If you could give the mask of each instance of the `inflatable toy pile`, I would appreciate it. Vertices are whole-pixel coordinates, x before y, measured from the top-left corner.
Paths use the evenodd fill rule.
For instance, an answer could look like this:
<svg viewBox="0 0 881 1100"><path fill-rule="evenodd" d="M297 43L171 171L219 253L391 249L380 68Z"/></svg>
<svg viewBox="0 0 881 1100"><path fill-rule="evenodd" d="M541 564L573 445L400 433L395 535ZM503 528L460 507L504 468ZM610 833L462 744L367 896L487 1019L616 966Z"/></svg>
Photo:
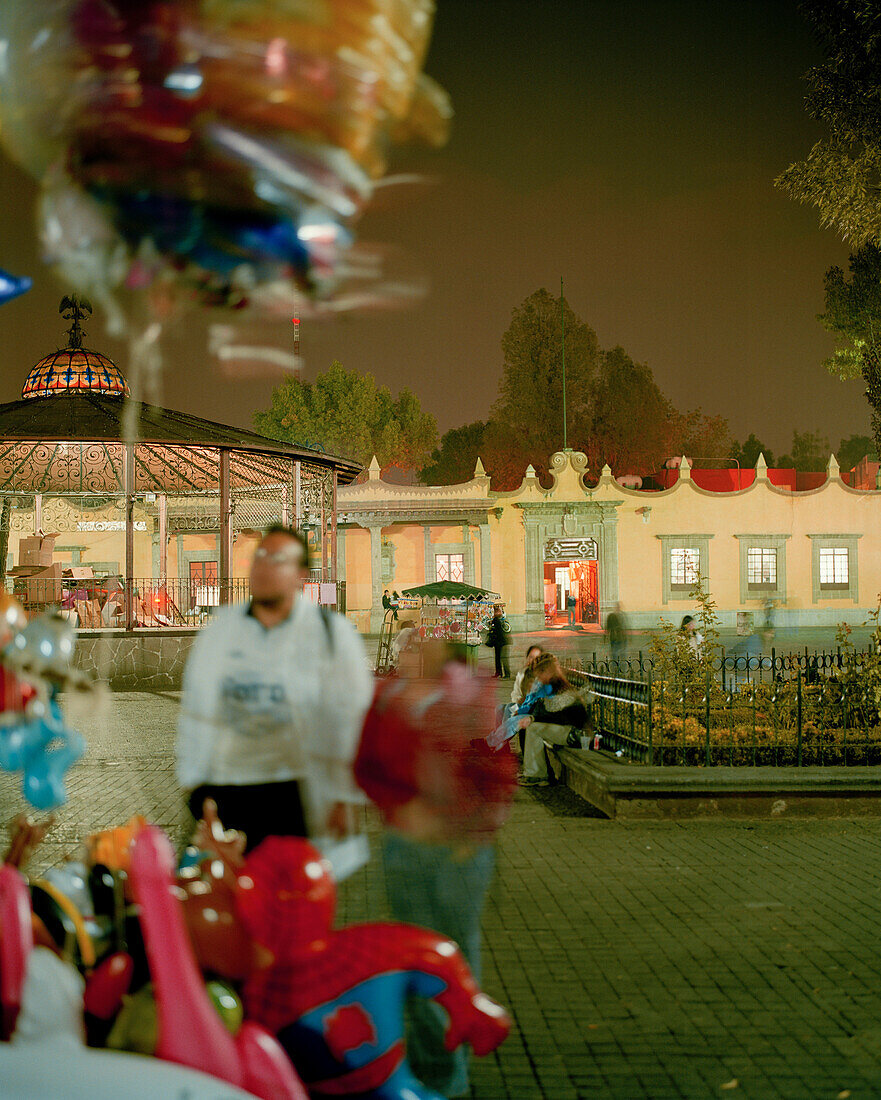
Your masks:
<svg viewBox="0 0 881 1100"><path fill-rule="evenodd" d="M119 316L117 289L149 290L156 320L175 297L269 316L308 315L326 303L345 308L345 290L360 287L351 302L384 297L378 254L363 254L354 244L353 227L385 171L388 149L413 137L438 145L445 141L451 112L446 94L421 72L433 20L434 0L64 0L5 0L0 7L0 140L12 157L42 182L41 230L45 253L69 282Z"/></svg>
<svg viewBox="0 0 881 1100"><path fill-rule="evenodd" d="M7 593L0 592L0 770L22 773L22 792L28 803L37 810L51 810L66 803L65 773L85 752L85 743L81 735L67 726L58 701L59 691L93 690L93 685L87 676L74 667L75 627L59 616L45 613L28 621L22 606Z"/></svg>
<svg viewBox="0 0 881 1100"><path fill-rule="evenodd" d="M455 945L432 932L400 924L362 924L334 930L335 888L329 865L305 839L269 837L244 858L242 837L224 832L208 802L205 819L177 869L170 843L162 832L141 819L89 839L82 857L28 883L20 869L44 831L20 820L0 873L0 1069L5 1096L60 1095L75 1100L161 1095L217 1096L217 1078L226 1083L225 1098L246 1095L276 1100L352 1095L362 1100L443 1100L415 1078L407 1063L403 1022L404 1000L413 994L435 999L449 1015L448 1047L470 1042L476 1054L487 1054L505 1040L510 1024L504 1010L480 991Z"/></svg>

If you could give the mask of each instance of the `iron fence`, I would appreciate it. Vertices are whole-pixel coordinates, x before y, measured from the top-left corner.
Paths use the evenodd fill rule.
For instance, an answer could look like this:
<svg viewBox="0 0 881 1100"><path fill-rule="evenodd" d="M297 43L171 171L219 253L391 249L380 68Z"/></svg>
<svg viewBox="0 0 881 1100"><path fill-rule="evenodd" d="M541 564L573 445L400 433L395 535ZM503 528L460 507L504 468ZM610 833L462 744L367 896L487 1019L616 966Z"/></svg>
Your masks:
<svg viewBox="0 0 881 1100"><path fill-rule="evenodd" d="M723 647L713 664L714 677L726 688L745 682L776 682L790 678L800 669L807 683L817 683L847 667L861 666L872 648L853 649L847 654L839 646L834 650L812 650L808 647L796 651L778 652L774 646L767 652L746 652L735 647L727 650ZM645 680L651 675L656 675L656 661L651 655L639 649L637 653L618 658L595 653L569 664L572 669L628 680Z"/></svg>
<svg viewBox="0 0 881 1100"><path fill-rule="evenodd" d="M813 766L881 764L881 716L875 690L860 673L868 652L805 652L745 657L741 678L723 655L705 671L704 678L678 684L659 676L645 656L617 662L590 660L566 668L572 682L590 691L592 698L592 735L600 739L598 746L633 762L656 765L725 766Z"/></svg>

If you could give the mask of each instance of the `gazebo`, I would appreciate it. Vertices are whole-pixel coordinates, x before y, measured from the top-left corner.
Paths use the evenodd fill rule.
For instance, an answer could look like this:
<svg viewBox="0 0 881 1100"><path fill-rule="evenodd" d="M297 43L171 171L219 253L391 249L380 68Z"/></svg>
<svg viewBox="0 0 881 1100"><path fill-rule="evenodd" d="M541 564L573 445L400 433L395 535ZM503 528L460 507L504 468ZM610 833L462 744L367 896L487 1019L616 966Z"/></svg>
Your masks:
<svg viewBox="0 0 881 1100"><path fill-rule="evenodd" d="M109 358L82 345L82 319L91 311L88 303L65 297L59 310L72 322L65 347L41 359L29 372L20 400L0 405L0 555L9 583L30 609L59 606L89 628L197 627L214 605L247 598L247 567L256 531L271 522L292 523L307 532L314 563L312 578L322 602L343 604L337 577L336 486L352 481L361 468L355 463L183 413L133 401L122 373Z"/></svg>

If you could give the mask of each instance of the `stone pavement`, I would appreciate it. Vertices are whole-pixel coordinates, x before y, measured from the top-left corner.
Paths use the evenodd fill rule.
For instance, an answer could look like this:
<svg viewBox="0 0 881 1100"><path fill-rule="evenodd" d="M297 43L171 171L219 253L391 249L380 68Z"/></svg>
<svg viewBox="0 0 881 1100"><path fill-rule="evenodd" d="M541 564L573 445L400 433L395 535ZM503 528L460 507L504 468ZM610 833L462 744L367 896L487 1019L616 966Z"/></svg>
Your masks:
<svg viewBox="0 0 881 1100"><path fill-rule="evenodd" d="M511 819L499 838L499 869L486 912L484 986L513 1011L514 1033L496 1054L474 1063L472 1096L477 1100L579 1100L595 1096L627 1100L717 1097L808 1100L881 1098L881 823L875 820L623 822L600 819L568 789L542 788L518 791ZM184 823L171 758L177 700L173 694L113 695L107 716L86 728L90 754L71 774L69 804L31 866L34 873L62 859L83 833L143 811L179 839ZM346 921L386 916L381 872L375 862L342 885L340 915ZM16 777L0 775L0 820L6 821L21 807Z"/></svg>

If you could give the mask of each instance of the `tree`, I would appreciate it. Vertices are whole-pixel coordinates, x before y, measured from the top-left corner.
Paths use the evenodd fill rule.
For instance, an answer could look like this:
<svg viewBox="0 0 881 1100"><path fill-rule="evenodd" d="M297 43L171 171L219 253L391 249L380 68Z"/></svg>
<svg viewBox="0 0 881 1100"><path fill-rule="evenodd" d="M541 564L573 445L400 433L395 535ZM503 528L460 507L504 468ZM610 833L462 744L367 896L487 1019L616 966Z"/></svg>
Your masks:
<svg viewBox="0 0 881 1100"><path fill-rule="evenodd" d="M801 472L819 472L825 470L831 453L828 437L822 435L818 432L808 432L800 433L794 430L791 453L780 456L778 463L781 468L794 468Z"/></svg>
<svg viewBox="0 0 881 1100"><path fill-rule="evenodd" d="M752 432L742 446L735 441L731 451L730 457L738 462L741 469L754 468L760 454L764 455L765 462L768 467L773 467L774 463L773 452L756 437Z"/></svg>
<svg viewBox="0 0 881 1100"><path fill-rule="evenodd" d="M870 406L872 431L876 451L881 447L881 247L868 243L851 255L849 262L851 277L849 281L840 267L831 267L825 277L825 313L818 317L824 327L838 336L841 342L830 359L823 362L826 367L842 379L862 377L866 387L866 396Z"/></svg>
<svg viewBox="0 0 881 1100"><path fill-rule="evenodd" d="M592 468L597 469L607 462L615 472L644 473L656 468L673 453L677 441L678 415L657 385L648 366L634 362L620 345L602 353L594 386L589 433L578 443L588 456Z"/></svg>
<svg viewBox="0 0 881 1100"><path fill-rule="evenodd" d="M428 464L420 472L420 480L425 484L455 484L471 479L477 460L482 454L482 446L486 433L487 421L478 421L448 431L441 437L440 444L432 453Z"/></svg>
<svg viewBox="0 0 881 1100"><path fill-rule="evenodd" d="M877 453L874 441L868 436L854 434L847 438L842 438L836 453L836 457L842 470L851 470L865 457Z"/></svg>
<svg viewBox="0 0 881 1100"><path fill-rule="evenodd" d="M808 114L828 127L828 137L816 143L805 159L790 166L775 182L799 202L818 207L822 225L835 228L842 238L857 247L869 242L881 243L881 196L878 189L881 170L881 12L876 0L802 0L801 10L811 24L825 54L825 60L805 74L809 89L805 102Z"/></svg>
<svg viewBox="0 0 881 1100"><path fill-rule="evenodd" d="M724 461L731 451L732 440L727 419L720 415L711 416L703 413L702 409L698 408L684 413L673 410L672 431L673 446L670 455L683 454L694 459L696 467L713 467Z"/></svg>
<svg viewBox="0 0 881 1100"><path fill-rule="evenodd" d="M405 388L395 400L386 387L377 387L374 376L347 370L336 360L329 369L310 383L290 376L273 390L269 409L255 413L254 422L258 431L270 437L309 447L316 447L366 465L375 453L383 470L395 465L405 470L417 468L424 463L437 441L437 425L434 417L422 411L417 398Z"/></svg>
<svg viewBox="0 0 881 1100"><path fill-rule="evenodd" d="M550 455L563 447L563 367L560 299L541 288L513 310L511 323L501 340L504 360L498 399L492 409L491 418L509 438L508 448L521 457L523 467L530 462L539 469L544 467ZM590 326L580 321L563 298L562 319L565 329L566 402L568 445L576 450L586 444L591 430L591 398L598 357L597 337Z"/></svg>

